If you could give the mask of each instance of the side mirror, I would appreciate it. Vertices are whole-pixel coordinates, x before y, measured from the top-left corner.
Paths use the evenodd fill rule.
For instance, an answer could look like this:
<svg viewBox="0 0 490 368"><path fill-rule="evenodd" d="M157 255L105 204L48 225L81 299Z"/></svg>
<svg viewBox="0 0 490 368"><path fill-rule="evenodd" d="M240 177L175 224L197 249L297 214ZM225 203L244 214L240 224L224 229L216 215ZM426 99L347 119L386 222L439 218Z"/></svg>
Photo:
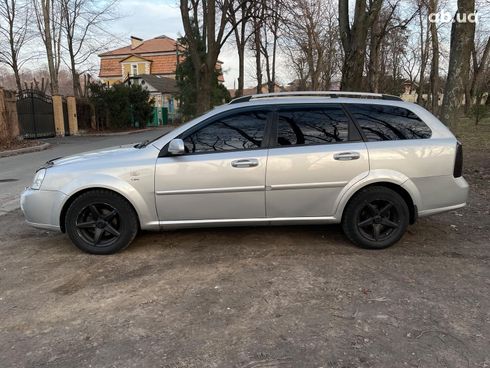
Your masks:
<svg viewBox="0 0 490 368"><path fill-rule="evenodd" d="M174 139L170 141L167 152L172 155L180 155L185 153L185 148L184 141L181 139Z"/></svg>

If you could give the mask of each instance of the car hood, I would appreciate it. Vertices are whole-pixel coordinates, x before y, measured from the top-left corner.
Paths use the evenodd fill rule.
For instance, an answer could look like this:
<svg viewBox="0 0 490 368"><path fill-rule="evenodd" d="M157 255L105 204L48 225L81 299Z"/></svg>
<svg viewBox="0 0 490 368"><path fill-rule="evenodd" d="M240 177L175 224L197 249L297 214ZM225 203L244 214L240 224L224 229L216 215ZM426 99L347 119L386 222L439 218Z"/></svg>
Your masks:
<svg viewBox="0 0 490 368"><path fill-rule="evenodd" d="M84 152L64 157L56 158L48 161L48 165L52 166L56 166L77 163L83 162L91 160L96 160L116 158L120 158L126 154L133 152L137 150L132 143L127 145L124 145L111 147L107 148Z"/></svg>

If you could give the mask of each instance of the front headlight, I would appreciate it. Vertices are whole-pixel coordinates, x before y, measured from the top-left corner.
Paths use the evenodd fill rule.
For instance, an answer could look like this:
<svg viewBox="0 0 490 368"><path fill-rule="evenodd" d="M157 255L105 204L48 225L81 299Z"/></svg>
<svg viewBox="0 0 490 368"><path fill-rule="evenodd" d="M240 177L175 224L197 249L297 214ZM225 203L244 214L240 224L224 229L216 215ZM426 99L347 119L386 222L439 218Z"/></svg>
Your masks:
<svg viewBox="0 0 490 368"><path fill-rule="evenodd" d="M31 186L31 189L35 190L39 190L45 177L46 171L46 169L41 169L36 172L33 182Z"/></svg>

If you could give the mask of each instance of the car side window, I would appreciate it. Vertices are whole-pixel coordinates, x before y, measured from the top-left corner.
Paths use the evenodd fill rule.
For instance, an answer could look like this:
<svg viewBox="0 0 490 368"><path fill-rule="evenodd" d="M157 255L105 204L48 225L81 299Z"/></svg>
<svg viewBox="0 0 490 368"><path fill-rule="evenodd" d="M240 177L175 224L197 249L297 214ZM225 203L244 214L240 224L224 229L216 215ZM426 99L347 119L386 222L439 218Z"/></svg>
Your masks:
<svg viewBox="0 0 490 368"><path fill-rule="evenodd" d="M278 112L277 131L277 144L280 146L303 145L326 144L348 141L349 121L341 106L326 106L324 107L308 107L300 108L282 109Z"/></svg>
<svg viewBox="0 0 490 368"><path fill-rule="evenodd" d="M192 133L184 138L185 149L187 153L202 153L252 149L256 149L261 147L264 136L268 112L266 111L249 111L220 118L206 125L202 128Z"/></svg>
<svg viewBox="0 0 490 368"><path fill-rule="evenodd" d="M400 140L411 139L419 139L430 138L432 134L430 129L419 117L409 110L404 108L393 106L362 104L345 104L346 108L357 122L362 130L368 141Z"/></svg>

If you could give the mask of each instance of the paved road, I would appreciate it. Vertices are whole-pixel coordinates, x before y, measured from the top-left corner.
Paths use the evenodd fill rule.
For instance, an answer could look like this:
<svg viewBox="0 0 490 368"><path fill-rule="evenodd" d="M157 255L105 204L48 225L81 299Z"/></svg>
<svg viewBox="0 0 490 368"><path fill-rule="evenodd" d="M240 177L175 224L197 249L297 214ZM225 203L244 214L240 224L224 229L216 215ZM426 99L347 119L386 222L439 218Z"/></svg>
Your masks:
<svg viewBox="0 0 490 368"><path fill-rule="evenodd" d="M45 139L44 141L51 143L52 147L44 151L3 158L0 158L0 216L19 207L19 196L23 189L31 183L35 171L44 163L50 159L102 148L138 142L156 137L162 134L169 128L164 128L125 135L90 137L69 137Z"/></svg>

